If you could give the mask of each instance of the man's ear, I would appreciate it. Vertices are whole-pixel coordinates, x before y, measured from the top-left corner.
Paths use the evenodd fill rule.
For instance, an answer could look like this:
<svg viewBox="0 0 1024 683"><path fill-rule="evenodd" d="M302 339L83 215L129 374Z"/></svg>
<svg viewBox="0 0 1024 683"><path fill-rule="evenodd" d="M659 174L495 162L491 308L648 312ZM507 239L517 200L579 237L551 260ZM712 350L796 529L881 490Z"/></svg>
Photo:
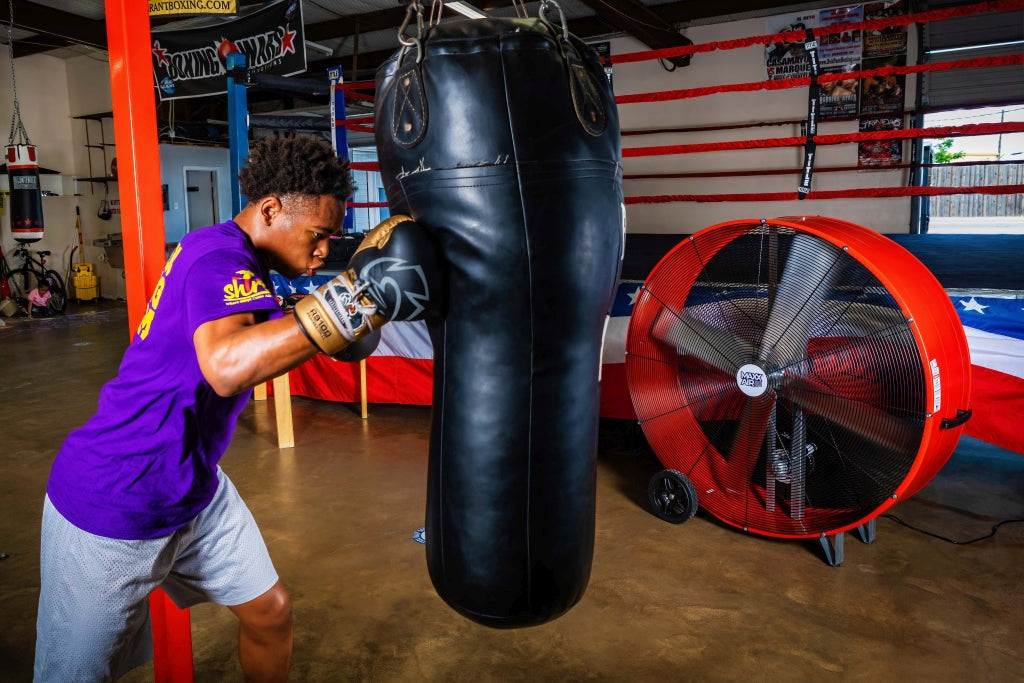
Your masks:
<svg viewBox="0 0 1024 683"><path fill-rule="evenodd" d="M278 197L272 195L263 198L258 202L259 212L264 221L265 225L269 226L276 215L278 215L283 209L282 205Z"/></svg>

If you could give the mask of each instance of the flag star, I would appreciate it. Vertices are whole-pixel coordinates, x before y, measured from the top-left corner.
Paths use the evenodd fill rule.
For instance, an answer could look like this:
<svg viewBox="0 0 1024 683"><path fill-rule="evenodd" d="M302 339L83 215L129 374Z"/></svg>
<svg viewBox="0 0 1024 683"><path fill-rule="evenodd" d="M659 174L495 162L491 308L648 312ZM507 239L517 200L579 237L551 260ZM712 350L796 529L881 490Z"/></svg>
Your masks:
<svg viewBox="0 0 1024 683"><path fill-rule="evenodd" d="M626 294L629 298L629 305L630 307L634 306L637 298L642 289L642 286L639 286L631 293Z"/></svg>
<svg viewBox="0 0 1024 683"><path fill-rule="evenodd" d="M311 294L317 290L318 286L311 278L305 287L307 293Z"/></svg>
<svg viewBox="0 0 1024 683"><path fill-rule="evenodd" d="M964 307L964 311L974 311L984 315L984 309L988 307L987 305L983 305L977 301L975 297L972 296L969 302L962 299L958 302Z"/></svg>

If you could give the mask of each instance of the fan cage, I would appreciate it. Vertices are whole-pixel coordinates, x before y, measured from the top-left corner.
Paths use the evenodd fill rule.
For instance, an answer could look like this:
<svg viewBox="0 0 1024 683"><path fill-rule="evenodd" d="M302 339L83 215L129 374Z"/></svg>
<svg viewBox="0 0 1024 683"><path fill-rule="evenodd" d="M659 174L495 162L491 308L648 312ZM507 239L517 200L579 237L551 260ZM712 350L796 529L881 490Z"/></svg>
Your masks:
<svg viewBox="0 0 1024 683"><path fill-rule="evenodd" d="M845 221L820 217L787 217L767 221L748 219L713 226L685 239L652 270L633 309L626 347L626 373L633 403L648 441L663 464L693 480L703 507L728 524L768 536L809 537L853 529L922 488L949 458L963 428L943 429L943 418L954 419L969 404L970 362L964 333L949 298L931 273L906 250L874 231ZM744 387L744 367L768 388Z"/></svg>

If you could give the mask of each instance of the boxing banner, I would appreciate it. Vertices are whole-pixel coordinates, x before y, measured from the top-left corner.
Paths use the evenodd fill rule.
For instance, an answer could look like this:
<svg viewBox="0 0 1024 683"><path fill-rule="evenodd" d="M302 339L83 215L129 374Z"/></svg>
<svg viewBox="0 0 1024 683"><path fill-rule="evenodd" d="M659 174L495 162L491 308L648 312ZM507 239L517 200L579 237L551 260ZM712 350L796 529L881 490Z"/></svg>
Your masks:
<svg viewBox="0 0 1024 683"><path fill-rule="evenodd" d="M237 0L149 0L149 16L206 15L214 15L237 14Z"/></svg>
<svg viewBox="0 0 1024 683"><path fill-rule="evenodd" d="M201 29L152 32L152 55L155 83L161 101L223 94L227 92L225 62L227 53L239 51L245 55L247 67L250 71L289 76L304 72L306 68L301 0L280 0L258 11L236 20Z"/></svg>

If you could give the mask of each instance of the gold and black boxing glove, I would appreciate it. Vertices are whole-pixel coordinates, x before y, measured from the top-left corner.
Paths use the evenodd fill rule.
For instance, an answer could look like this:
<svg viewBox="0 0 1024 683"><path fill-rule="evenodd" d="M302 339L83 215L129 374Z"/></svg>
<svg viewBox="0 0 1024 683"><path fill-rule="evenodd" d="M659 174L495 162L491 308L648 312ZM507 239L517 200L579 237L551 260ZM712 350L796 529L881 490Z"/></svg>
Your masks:
<svg viewBox="0 0 1024 683"><path fill-rule="evenodd" d="M293 314L307 337L325 354L335 356L355 341L370 334L386 321L386 317L378 311L378 307L365 293L369 283L359 281L353 271L349 269L319 287L316 291L300 300L294 307Z"/></svg>
<svg viewBox="0 0 1024 683"><path fill-rule="evenodd" d="M312 342L326 354L344 360L357 360L372 352L377 343L369 337L386 322L419 320L440 314L440 303L443 280L436 247L423 229L407 215L393 215L369 231L351 258L345 271L296 304L294 314L301 327ZM348 347L358 340L364 340L357 349Z"/></svg>

